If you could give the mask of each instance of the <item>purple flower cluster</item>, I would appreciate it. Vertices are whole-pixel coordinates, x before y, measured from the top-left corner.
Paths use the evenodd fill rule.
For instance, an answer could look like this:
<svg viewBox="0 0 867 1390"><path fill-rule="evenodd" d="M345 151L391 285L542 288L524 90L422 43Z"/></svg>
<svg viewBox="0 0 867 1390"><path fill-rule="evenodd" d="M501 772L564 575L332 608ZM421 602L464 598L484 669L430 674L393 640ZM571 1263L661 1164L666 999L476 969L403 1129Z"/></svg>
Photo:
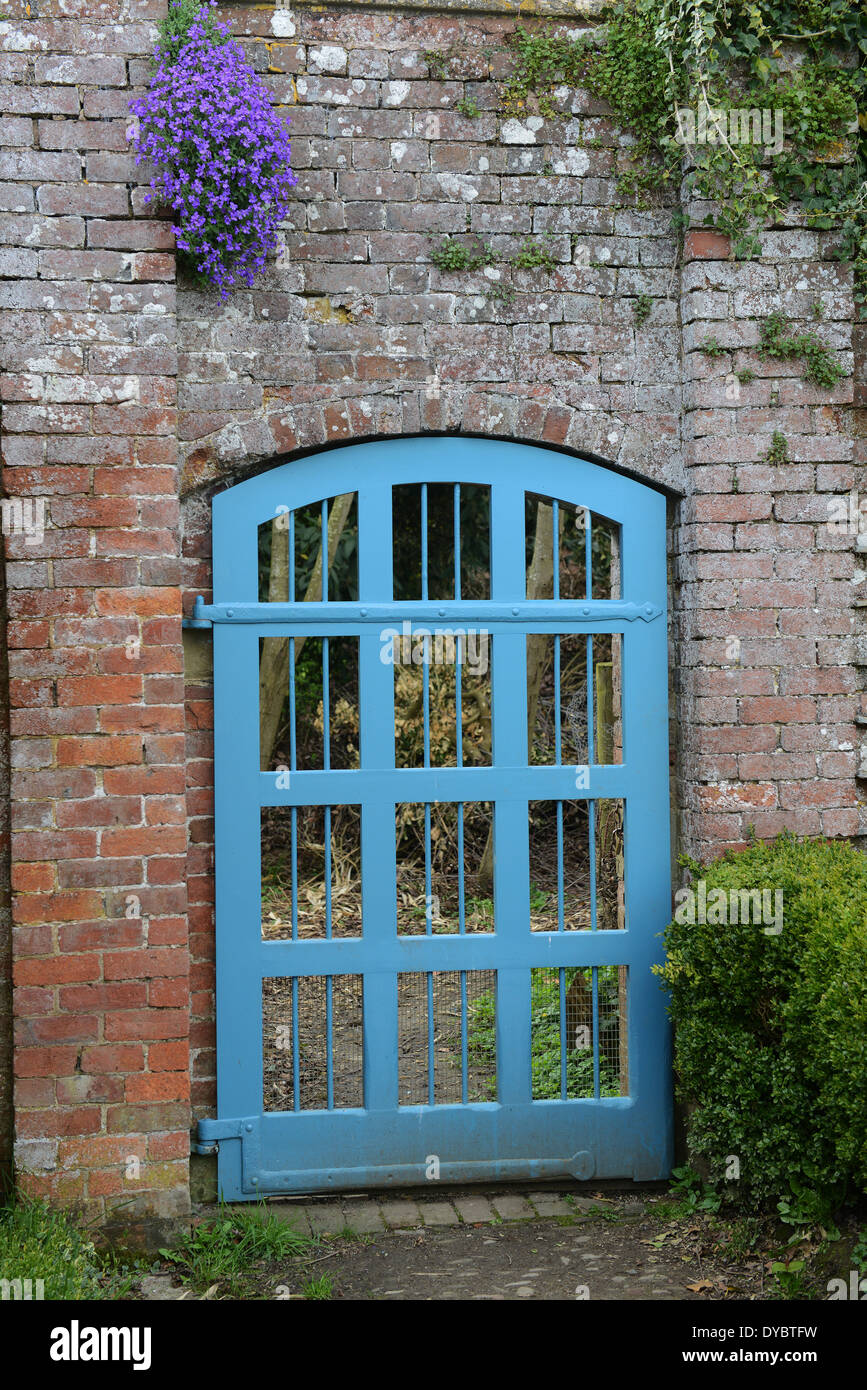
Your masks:
<svg viewBox="0 0 867 1390"><path fill-rule="evenodd" d="M239 44L227 39L229 25L214 24L207 2L190 28L174 62L164 48L156 49L157 68L145 96L129 103L140 124L134 139L137 164L148 159L157 167L146 202L156 194L173 209L177 248L185 253L197 274L218 287L224 300L230 287L242 281L249 285L278 241L277 228L288 212L288 190L298 182L289 166L290 144L285 126L272 110L267 89L248 64Z"/></svg>

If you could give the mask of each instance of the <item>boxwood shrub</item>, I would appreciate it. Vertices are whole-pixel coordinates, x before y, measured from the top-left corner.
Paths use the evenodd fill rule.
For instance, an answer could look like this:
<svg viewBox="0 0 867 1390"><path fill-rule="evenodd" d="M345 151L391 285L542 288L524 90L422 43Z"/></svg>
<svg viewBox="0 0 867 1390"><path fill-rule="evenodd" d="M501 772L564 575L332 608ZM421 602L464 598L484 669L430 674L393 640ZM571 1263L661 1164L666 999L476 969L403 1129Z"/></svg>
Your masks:
<svg viewBox="0 0 867 1390"><path fill-rule="evenodd" d="M783 892L781 930L767 930L765 923L731 921L734 913L695 912L695 916L726 916L723 922L675 920L666 928L667 965L658 968L670 993L670 1011L675 1031L675 1063L679 1096L689 1105L688 1142L691 1157L703 1161L714 1183L731 1197L763 1207L806 1189L836 1202L867 1188L867 858L845 841L800 841L787 833L772 842L755 842L706 866L685 858L694 890L703 878L708 899L719 888L727 895L753 889ZM691 915L680 908L675 918Z"/></svg>

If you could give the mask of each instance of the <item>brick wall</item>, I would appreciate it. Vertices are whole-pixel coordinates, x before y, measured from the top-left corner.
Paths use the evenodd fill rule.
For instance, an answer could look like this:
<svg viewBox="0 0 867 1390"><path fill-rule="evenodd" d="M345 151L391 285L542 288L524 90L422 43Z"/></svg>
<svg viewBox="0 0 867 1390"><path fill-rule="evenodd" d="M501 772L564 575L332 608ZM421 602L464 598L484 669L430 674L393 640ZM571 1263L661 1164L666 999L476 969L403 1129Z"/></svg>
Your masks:
<svg viewBox="0 0 867 1390"><path fill-rule="evenodd" d="M667 209L618 208L614 184L628 141L599 102L572 92L556 120L505 121L497 106L513 19L498 0L441 7L361 4L222 9L290 122L297 186L282 254L255 286L226 302L175 283L170 234L146 215L124 134L130 89L144 84L158 0L101 7L100 25L71 18L69 0L41 0L39 21L13 23L0 62L12 94L3 152L4 318L13 342L4 406L6 494L49 498L50 526L42 548L8 540L14 835L18 1160L31 1187L97 1206L137 1193L141 1213L168 1216L185 1209L190 1077L194 1114L213 1112L212 749L207 635L188 633L183 699L179 594L209 593L209 501L214 491L301 451L386 435L459 430L588 452L671 491L673 737L678 848L703 853L787 826L802 833L864 834L865 814L856 774L858 679L852 601L859 573L852 537L827 530L827 499L863 484L863 454L853 459L852 378L825 392L805 385L800 365L758 360L758 321L776 309L815 329L853 367L851 275L830 257L831 239L792 225L765 234L761 261L736 264L695 207L680 261ZM513 299L491 299L488 275L439 273L429 255L443 235L471 228L495 246ZM548 233L553 273L505 268L527 235ZM776 429L786 433L792 462L775 468L761 461ZM651 317L639 328L633 313L637 295L653 296ZM444 80L433 77L424 50L448 54ZM735 391L731 372L748 365L757 377ZM727 351L713 359L698 348L712 334ZM473 120L454 109L464 95L482 109ZM130 1155L143 1160L138 1179L126 1177ZM548 10L573 13L571 0L549 0Z"/></svg>
<svg viewBox="0 0 867 1390"><path fill-rule="evenodd" d="M176 347L173 238L166 224L146 218L126 137L127 101L145 79L160 3L108 0L96 24L85 20L89 6L41 0L38 7L23 7L4 25L2 195L2 330L7 349L3 387L4 491L10 497L47 499L48 525L41 546L20 535L7 537L8 621L14 919L16 1161L26 1190L80 1203L98 1215L120 1197L125 1217L171 1217L188 1208L186 1186L189 1116L183 709L176 467Z"/></svg>

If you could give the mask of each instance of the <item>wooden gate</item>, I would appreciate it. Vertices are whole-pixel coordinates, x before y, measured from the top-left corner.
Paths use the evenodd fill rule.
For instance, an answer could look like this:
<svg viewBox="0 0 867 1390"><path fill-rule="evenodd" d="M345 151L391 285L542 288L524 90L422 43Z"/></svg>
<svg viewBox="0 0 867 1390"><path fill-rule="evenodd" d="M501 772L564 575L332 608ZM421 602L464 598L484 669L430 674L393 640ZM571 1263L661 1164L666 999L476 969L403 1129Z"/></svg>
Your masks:
<svg viewBox="0 0 867 1390"><path fill-rule="evenodd" d="M218 494L213 503L214 601L196 604L195 623L214 626L218 1118L199 1122L199 1142L218 1146L220 1189L227 1199L327 1189L512 1178L665 1177L671 1162L670 1049L663 994L651 971L670 912L665 505L660 493L589 462L537 447L467 438L427 437L350 446L289 463Z"/></svg>

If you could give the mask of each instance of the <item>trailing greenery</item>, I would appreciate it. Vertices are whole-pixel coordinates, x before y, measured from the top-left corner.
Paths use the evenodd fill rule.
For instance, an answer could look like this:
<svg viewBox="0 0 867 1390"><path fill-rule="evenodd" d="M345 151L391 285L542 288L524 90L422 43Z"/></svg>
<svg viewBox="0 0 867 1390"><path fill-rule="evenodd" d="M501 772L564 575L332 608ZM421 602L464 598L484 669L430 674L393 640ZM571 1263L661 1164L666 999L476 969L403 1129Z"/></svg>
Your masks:
<svg viewBox="0 0 867 1390"><path fill-rule="evenodd" d="M841 379L847 375L846 371L824 344L811 333L791 333L782 314L774 313L760 324L761 341L758 350L760 356L764 359L771 357L783 360L802 359L807 363L804 379L820 387L831 389Z"/></svg>
<svg viewBox="0 0 867 1390"><path fill-rule="evenodd" d="M775 430L772 435L772 442L767 452L763 457L763 461L774 466L779 466L789 462L788 442L785 435L781 431Z"/></svg>
<svg viewBox="0 0 867 1390"><path fill-rule="evenodd" d="M632 308L633 317L637 325L640 326L644 324L652 311L653 303L653 298L649 295L643 292L634 300Z"/></svg>
<svg viewBox="0 0 867 1390"><path fill-rule="evenodd" d="M553 271L556 267L556 261L545 242L535 242L532 238L527 237L510 263L517 268L524 269L541 268L549 272ZM546 233L545 237L551 235Z"/></svg>
<svg viewBox="0 0 867 1390"><path fill-rule="evenodd" d="M801 359L807 364L803 379L825 389L832 389L838 381L848 376L846 370L826 345L810 332L794 333L782 314L777 311L759 323L760 341L757 350L763 361L772 358L780 360ZM712 334L699 345L699 350L708 357L717 358L730 351ZM747 367L736 373L741 383L753 380L755 374Z"/></svg>
<svg viewBox="0 0 867 1390"><path fill-rule="evenodd" d="M123 1263L115 1256L99 1251L73 1216L63 1210L50 1207L47 1203L19 1198L0 1208L0 1280L30 1280L34 1299L37 1295L36 1281L42 1280L42 1292L45 1300L115 1300L128 1293L139 1271Z"/></svg>
<svg viewBox="0 0 867 1390"><path fill-rule="evenodd" d="M217 21L212 9L203 6L202 0L173 0L164 17L157 25L160 38L160 49L163 56L170 62L176 61L181 49L189 39L189 31L195 23L201 25L213 45L225 45L232 41L229 34L217 27Z"/></svg>
<svg viewBox="0 0 867 1390"><path fill-rule="evenodd" d="M716 205L704 222L731 237L734 255L751 258L761 252L759 233L779 220L781 209L793 203L810 227L838 230L834 255L855 265L857 302L867 308L867 197L865 177L864 55L867 51L867 13L849 0L617 0L604 11L605 30L590 29L575 39L556 36L546 27L517 30L512 37L515 65L504 87L503 108L508 115L524 115L532 98L543 117L558 115L558 87L584 87L608 102L635 139L625 168L620 171L620 191L637 197L639 207L680 184L686 143L691 164L686 176L686 194ZM704 141L684 129L677 112L698 113L701 108L720 115ZM744 137L749 112L773 115L774 136ZM784 121L785 148L778 148L776 112Z"/></svg>
<svg viewBox="0 0 867 1390"><path fill-rule="evenodd" d="M422 57L428 67L429 75L436 80L445 81L448 75L448 65L453 55L451 50L445 53L434 50L423 50Z"/></svg>
<svg viewBox="0 0 867 1390"><path fill-rule="evenodd" d="M469 119L476 119L481 115L482 110L475 99L471 97L462 97L456 104L456 110Z"/></svg>
<svg viewBox="0 0 867 1390"><path fill-rule="evenodd" d="M667 964L657 968L670 992L670 1011L675 1027L675 1064L680 1096L690 1105L688 1142L691 1155L707 1164L714 1188L731 1200L768 1206L788 1200L806 1221L819 1209L830 1210L847 1195L867 1190L867 858L845 841L799 841L787 833L772 842L756 842L707 866L685 859L694 881L705 880L710 923L673 920L666 930ZM782 891L782 922L779 934L710 911L713 891L763 890ZM733 1156L740 1174L726 1176Z"/></svg>
<svg viewBox="0 0 867 1390"><path fill-rule="evenodd" d="M500 263L504 260L493 247L476 236L472 243L468 243L448 234L431 253L431 261L443 273L470 272ZM548 273L554 272L557 263L547 244L553 234L546 231L538 241L531 237L525 238L515 255L505 263L522 270L540 269ZM507 308L513 303L517 292L514 285L506 281L492 280L484 291L489 301Z"/></svg>
<svg viewBox="0 0 867 1390"><path fill-rule="evenodd" d="M476 238L475 245L469 246L452 236L447 236L431 253L431 261L442 272L474 271L482 267L495 264L499 258L491 246Z"/></svg>

